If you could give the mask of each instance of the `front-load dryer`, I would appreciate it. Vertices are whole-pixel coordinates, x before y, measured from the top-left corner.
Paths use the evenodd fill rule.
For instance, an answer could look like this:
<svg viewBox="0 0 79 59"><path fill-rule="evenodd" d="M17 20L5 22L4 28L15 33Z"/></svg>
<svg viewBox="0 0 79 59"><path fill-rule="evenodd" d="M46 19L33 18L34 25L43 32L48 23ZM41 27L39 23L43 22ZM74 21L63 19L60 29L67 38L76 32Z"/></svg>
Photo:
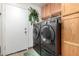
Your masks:
<svg viewBox="0 0 79 59"><path fill-rule="evenodd" d="M60 34L61 36L60 31L61 31L60 28L60 17L53 17L55 18L50 18L52 19L45 22L47 23L43 23L42 22L40 31L41 43L41 55L44 56L49 56L60 55L60 47L61 49L60 45L61 41L60 40Z"/></svg>

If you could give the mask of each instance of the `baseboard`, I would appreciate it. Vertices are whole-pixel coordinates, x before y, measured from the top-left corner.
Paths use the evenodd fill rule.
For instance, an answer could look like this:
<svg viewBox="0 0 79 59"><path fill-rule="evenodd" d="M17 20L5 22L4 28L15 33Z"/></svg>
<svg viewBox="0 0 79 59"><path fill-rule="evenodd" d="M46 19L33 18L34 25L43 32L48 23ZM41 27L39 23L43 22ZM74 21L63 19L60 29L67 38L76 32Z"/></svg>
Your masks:
<svg viewBox="0 0 79 59"><path fill-rule="evenodd" d="M23 49L25 50L21 50L13 53L11 53L4 56L7 56L18 53L24 51L28 50L27 49Z"/></svg>

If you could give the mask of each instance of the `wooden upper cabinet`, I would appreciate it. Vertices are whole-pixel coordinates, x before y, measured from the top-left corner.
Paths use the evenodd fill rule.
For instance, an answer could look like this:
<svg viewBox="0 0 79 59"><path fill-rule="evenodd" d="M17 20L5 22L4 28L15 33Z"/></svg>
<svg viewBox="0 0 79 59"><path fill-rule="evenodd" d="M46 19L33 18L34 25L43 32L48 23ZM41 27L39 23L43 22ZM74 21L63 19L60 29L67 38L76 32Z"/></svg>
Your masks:
<svg viewBox="0 0 79 59"><path fill-rule="evenodd" d="M41 9L41 13L43 19L44 18L46 17L46 9L45 11L46 7L44 5Z"/></svg>
<svg viewBox="0 0 79 59"><path fill-rule="evenodd" d="M53 14L55 10L55 9L54 5L56 4L52 3L51 4L51 14Z"/></svg>
<svg viewBox="0 0 79 59"><path fill-rule="evenodd" d="M61 11L61 4L59 3L51 3L51 13L53 14L57 13Z"/></svg>
<svg viewBox="0 0 79 59"><path fill-rule="evenodd" d="M51 4L47 4L46 7L46 17L50 17L51 15Z"/></svg>
<svg viewBox="0 0 79 59"><path fill-rule="evenodd" d="M55 13L60 12L61 8L61 4L59 3L49 3L45 5L41 8L41 10L42 18L46 18L50 17L55 14Z"/></svg>
<svg viewBox="0 0 79 59"><path fill-rule="evenodd" d="M55 3L54 7L55 5L55 11L56 13L61 11L61 4L59 3Z"/></svg>
<svg viewBox="0 0 79 59"><path fill-rule="evenodd" d="M75 3L65 3L63 4L62 5L62 12L63 10L62 15L64 15L62 16L67 15L79 12L79 4Z"/></svg>
<svg viewBox="0 0 79 59"><path fill-rule="evenodd" d="M51 15L51 11L50 8L51 10L50 6L51 8L50 4L45 4L47 5L44 5L41 9L42 18L46 18L50 16Z"/></svg>

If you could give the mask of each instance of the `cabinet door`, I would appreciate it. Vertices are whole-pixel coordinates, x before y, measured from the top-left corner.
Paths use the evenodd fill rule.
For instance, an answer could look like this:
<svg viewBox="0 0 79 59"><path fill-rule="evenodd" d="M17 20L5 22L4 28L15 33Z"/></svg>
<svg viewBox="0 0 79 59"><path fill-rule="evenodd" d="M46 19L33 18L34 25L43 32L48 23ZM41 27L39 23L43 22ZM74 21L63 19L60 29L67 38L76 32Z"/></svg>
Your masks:
<svg viewBox="0 0 79 59"><path fill-rule="evenodd" d="M72 40L72 28L71 25L72 27L71 23L72 24L71 20L65 20L63 21L62 22L62 40L68 41Z"/></svg>
<svg viewBox="0 0 79 59"><path fill-rule="evenodd" d="M41 9L42 14L41 12L42 15L42 18L47 18L51 16L51 13L50 6L51 8L50 4L48 4L44 5Z"/></svg>
<svg viewBox="0 0 79 59"><path fill-rule="evenodd" d="M61 4L59 3L52 3L51 6L51 13L54 14L61 11Z"/></svg>
<svg viewBox="0 0 79 59"><path fill-rule="evenodd" d="M41 13L42 11L41 15L42 13L42 18L46 18L51 17L51 15L61 11L61 4L57 3L51 3L53 4L50 3L48 4L47 4L41 8Z"/></svg>
<svg viewBox="0 0 79 59"><path fill-rule="evenodd" d="M46 7L46 17L50 17L51 15L51 4L47 4Z"/></svg>
<svg viewBox="0 0 79 59"><path fill-rule="evenodd" d="M62 54L65 55L73 55L71 56L75 55L79 55L79 52L77 52L79 50L79 18L72 18L74 19L70 18L72 19L67 19L62 21ZM73 51L77 51L75 52ZM68 44L65 44L66 43Z"/></svg>
<svg viewBox="0 0 79 59"><path fill-rule="evenodd" d="M65 11L61 14L66 15L74 13L79 12L79 4L75 3L77 4L73 3L66 3L61 5L64 5L62 6L63 8L64 9L61 9Z"/></svg>
<svg viewBox="0 0 79 59"><path fill-rule="evenodd" d="M51 3L51 14L53 14L55 9L54 7L55 3Z"/></svg>
<svg viewBox="0 0 79 59"><path fill-rule="evenodd" d="M79 56L79 51L78 53L79 49L79 44L72 43L68 42L65 41L63 45L63 48L62 53L63 51L62 55L65 56Z"/></svg>
<svg viewBox="0 0 79 59"><path fill-rule="evenodd" d="M41 14L43 19L44 18L46 14L45 11L46 7L44 5L41 9Z"/></svg>

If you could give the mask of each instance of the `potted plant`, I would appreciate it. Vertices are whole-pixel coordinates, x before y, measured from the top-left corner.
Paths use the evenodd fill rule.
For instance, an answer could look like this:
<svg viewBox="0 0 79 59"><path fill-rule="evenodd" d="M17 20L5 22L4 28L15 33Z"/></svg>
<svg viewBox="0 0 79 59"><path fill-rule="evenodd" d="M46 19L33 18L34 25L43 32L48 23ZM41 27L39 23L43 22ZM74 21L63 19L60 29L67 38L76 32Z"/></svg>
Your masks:
<svg viewBox="0 0 79 59"><path fill-rule="evenodd" d="M31 22L31 26L33 24L36 24L34 23L39 21L38 12L34 9L31 7L28 9L30 13L29 16L29 21Z"/></svg>

